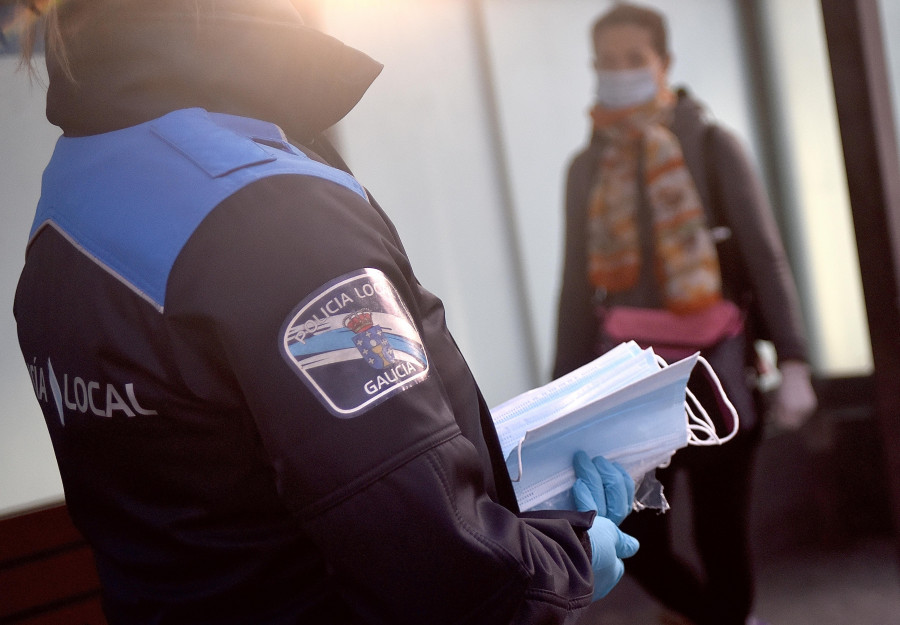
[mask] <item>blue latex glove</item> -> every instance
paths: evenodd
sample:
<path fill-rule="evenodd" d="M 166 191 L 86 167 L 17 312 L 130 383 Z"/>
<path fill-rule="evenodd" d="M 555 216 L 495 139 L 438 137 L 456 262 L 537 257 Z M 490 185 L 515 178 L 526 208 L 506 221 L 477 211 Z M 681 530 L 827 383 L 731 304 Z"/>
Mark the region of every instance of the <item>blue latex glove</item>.
<path fill-rule="evenodd" d="M 574 458 L 574 469 L 577 478 L 573 490 L 577 509 L 581 511 L 597 510 L 598 515 L 610 519 L 615 525 L 619 525 L 632 509 L 635 490 L 634 481 L 619 464 L 611 462 L 602 456 L 597 456 L 592 462 L 584 451 L 578 451 Z"/>
<path fill-rule="evenodd" d="M 611 520 L 601 516 L 597 516 L 588 532 L 591 548 L 591 565 L 594 575 L 594 585 L 593 600 L 595 601 L 607 595 L 623 576 L 625 570 L 623 558 L 631 557 L 638 551 L 639 543 L 635 538 L 622 532 Z"/>
<path fill-rule="evenodd" d="M 591 564 L 594 574 L 594 601 L 603 597 L 619 582 L 624 573 L 624 558 L 630 557 L 638 551 L 639 543 L 635 538 L 622 532 L 617 526 L 628 514 L 632 507 L 635 488 L 633 480 L 621 466 L 600 456 L 591 461 L 585 452 L 578 452 L 574 459 L 574 467 L 577 478 L 572 490 L 578 511 L 596 511 L 598 515 L 588 533 L 592 551 Z"/>

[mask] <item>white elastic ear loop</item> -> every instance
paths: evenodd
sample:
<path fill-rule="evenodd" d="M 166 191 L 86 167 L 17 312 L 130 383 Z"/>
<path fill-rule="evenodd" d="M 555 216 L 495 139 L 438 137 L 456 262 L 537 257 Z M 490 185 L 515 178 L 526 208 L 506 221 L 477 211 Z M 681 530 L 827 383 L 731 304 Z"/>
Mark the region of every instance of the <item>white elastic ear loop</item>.
<path fill-rule="evenodd" d="M 689 444 L 696 446 L 709 446 L 718 445 L 724 442 L 719 436 L 709 414 L 693 393 L 687 388 L 686 393 L 685 409 L 688 416 L 688 426 L 690 434 Z M 691 403 L 693 403 L 694 407 L 699 413 L 694 412 L 691 408 Z"/>
<path fill-rule="evenodd" d="M 697 359 L 706 369 L 715 385 L 717 392 L 724 401 L 726 407 L 732 415 L 734 424 L 731 432 L 723 437 L 719 437 L 714 423 L 706 410 L 690 389 L 686 389 L 686 399 L 684 404 L 688 420 L 688 426 L 690 434 L 689 444 L 696 446 L 707 446 L 720 445 L 731 440 L 737 433 L 739 429 L 739 418 L 735 408 L 725 392 L 717 375 L 706 359 L 698 354 Z M 654 353 L 657 362 L 662 368 L 669 367 L 668 363 L 660 356 Z M 700 413 L 700 417 L 690 408 L 692 402 Z M 703 435 L 702 439 L 699 435 Z"/>
<path fill-rule="evenodd" d="M 688 417 L 688 427 L 691 435 L 690 444 L 697 445 L 710 445 L 719 443 L 718 435 L 716 431 L 714 423 L 708 413 L 690 389 L 686 389 L 686 399 L 684 403 L 685 410 Z M 692 410 L 691 403 L 699 411 L 699 415 Z"/>
<path fill-rule="evenodd" d="M 711 419 L 706 411 L 692 392 L 686 387 L 686 398 L 683 405 L 687 416 L 689 435 L 689 444 L 696 445 L 707 445 L 718 444 L 718 437 Z M 669 366 L 666 360 L 654 352 L 655 359 L 661 368 L 665 368 Z M 691 408 L 692 402 L 700 412 L 703 417 L 698 417 Z M 698 432 L 703 434 L 703 438 L 697 435 Z"/>
<path fill-rule="evenodd" d="M 733 427 L 731 432 L 723 437 L 719 436 L 711 419 L 706 411 L 692 393 L 688 391 L 696 404 L 701 410 L 704 418 L 700 421 L 704 424 L 698 429 L 709 434 L 711 438 L 703 440 L 698 440 L 694 445 L 719 445 L 729 441 L 736 436 L 739 429 L 739 417 L 736 409 L 725 392 L 720 381 L 713 368 L 704 357 L 698 355 L 698 362 L 702 364 L 706 369 L 711 379 L 714 383 L 717 391 L 725 406 L 731 414 L 733 419 Z M 711 428 L 711 433 L 707 432 L 707 428 Z"/>
<path fill-rule="evenodd" d="M 512 482 L 519 482 L 522 478 L 523 472 L 522 449 L 525 440 L 524 436 L 519 442 L 517 446 L 518 473 L 515 479 L 510 478 Z"/>

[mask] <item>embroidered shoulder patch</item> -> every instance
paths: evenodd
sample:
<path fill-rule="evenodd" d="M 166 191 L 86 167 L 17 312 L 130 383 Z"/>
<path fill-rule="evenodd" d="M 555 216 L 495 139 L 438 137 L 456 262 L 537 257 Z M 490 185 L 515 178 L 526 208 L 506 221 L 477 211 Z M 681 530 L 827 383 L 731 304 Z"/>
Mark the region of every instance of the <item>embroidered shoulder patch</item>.
<path fill-rule="evenodd" d="M 377 404 L 425 379 L 429 370 L 428 360 L 421 339 L 410 315 L 394 286 L 381 271 L 369 268 L 341 276 L 321 287 L 294 310 L 282 328 L 282 354 L 321 402 L 337 417 L 348 418 L 359 416 Z"/>

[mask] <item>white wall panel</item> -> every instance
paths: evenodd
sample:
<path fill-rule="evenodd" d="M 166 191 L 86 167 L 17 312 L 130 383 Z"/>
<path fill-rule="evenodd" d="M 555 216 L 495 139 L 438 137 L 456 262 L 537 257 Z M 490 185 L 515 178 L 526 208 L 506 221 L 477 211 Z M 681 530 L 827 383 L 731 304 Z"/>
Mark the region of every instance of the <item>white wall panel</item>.
<path fill-rule="evenodd" d="M 898 145 L 900 145 L 900 0 L 878 0 L 878 3 L 882 25 L 882 36 L 886 50 L 887 58 L 887 68 L 890 82 L 892 100 L 895 122 L 895 130 L 897 137 Z"/>
<path fill-rule="evenodd" d="M 0 229 L 0 359 L 0 397 L 2 401 L 0 415 L 0 516 L 14 509 L 62 498 L 62 487 L 48 434 L 19 348 L 12 311 L 16 284 L 24 262 L 25 246 L 39 196 L 41 175 L 60 132 L 44 118 L 44 89 L 37 83 L 32 84 L 24 73 L 16 71 L 16 57 L 0 55 L 0 209 L 3 225 Z"/>

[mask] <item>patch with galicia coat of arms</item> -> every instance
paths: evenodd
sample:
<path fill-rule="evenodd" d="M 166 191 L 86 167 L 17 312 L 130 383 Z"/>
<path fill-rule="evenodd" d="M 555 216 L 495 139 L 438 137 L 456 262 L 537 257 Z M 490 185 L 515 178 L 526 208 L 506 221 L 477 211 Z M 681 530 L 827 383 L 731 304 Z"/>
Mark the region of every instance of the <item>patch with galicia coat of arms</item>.
<path fill-rule="evenodd" d="M 367 268 L 340 277 L 326 284 L 301 303 L 286 320 L 281 332 L 283 357 L 294 367 L 301 378 L 332 414 L 340 418 L 352 418 L 362 414 L 375 405 L 425 379 L 428 375 L 429 365 L 422 341 L 410 315 L 393 285 L 381 271 Z"/>

